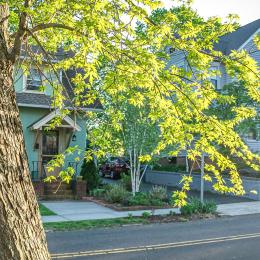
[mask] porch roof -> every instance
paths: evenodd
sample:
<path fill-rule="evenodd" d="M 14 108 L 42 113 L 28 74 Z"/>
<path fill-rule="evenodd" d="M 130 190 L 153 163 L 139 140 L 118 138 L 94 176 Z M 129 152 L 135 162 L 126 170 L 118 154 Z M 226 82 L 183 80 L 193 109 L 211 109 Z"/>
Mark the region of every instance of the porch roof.
<path fill-rule="evenodd" d="M 42 118 L 31 125 L 30 128 L 30 129 L 34 130 L 41 129 L 43 128 L 41 127 L 48 126 L 48 122 L 50 122 L 56 116 L 60 115 L 60 112 L 57 110 L 55 110 L 53 111 Z M 58 127 L 70 128 L 74 129 L 77 131 L 81 131 L 81 127 L 72 119 L 68 116 L 64 116 L 66 117 L 61 118 L 68 124 L 66 125 L 63 124 Z"/>

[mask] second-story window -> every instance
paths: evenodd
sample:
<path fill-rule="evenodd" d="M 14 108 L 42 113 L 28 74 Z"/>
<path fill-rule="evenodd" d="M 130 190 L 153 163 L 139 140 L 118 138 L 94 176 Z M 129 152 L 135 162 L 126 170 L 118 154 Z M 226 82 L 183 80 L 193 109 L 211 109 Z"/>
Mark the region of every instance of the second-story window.
<path fill-rule="evenodd" d="M 35 68 L 31 68 L 29 71 L 27 78 L 26 86 L 26 90 L 33 91 L 40 91 L 40 87 L 42 86 L 42 76 L 41 72 L 37 69 Z"/>
<path fill-rule="evenodd" d="M 212 77 L 211 82 L 215 88 L 216 89 L 218 89 L 218 80 L 213 78 Z"/>

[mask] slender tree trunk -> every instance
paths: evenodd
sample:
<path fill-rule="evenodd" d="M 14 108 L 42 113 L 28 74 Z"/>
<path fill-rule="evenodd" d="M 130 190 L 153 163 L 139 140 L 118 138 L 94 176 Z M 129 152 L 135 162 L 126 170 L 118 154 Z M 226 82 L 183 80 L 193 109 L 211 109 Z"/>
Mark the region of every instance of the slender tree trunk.
<path fill-rule="evenodd" d="M 0 260 L 19 260 L 23 259 L 34 260 L 41 260 L 50 259 L 45 236 L 40 217 L 39 210 L 35 194 L 30 177 L 27 157 L 25 149 L 22 128 L 19 116 L 19 111 L 16 103 L 15 92 L 13 86 L 13 78 L 12 80 L 14 65 L 10 60 L 3 58 L 7 56 L 0 52 Z"/>

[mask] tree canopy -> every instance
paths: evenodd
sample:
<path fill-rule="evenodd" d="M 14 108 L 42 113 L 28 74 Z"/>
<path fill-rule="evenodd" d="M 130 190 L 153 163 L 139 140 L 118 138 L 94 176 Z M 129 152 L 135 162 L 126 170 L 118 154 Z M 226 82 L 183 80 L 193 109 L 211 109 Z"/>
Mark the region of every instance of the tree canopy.
<path fill-rule="evenodd" d="M 182 149 L 187 149 L 188 157 L 194 161 L 202 152 L 207 153 L 213 164 L 207 164 L 206 169 L 214 174 L 217 180 L 213 187 L 220 192 L 229 192 L 239 195 L 244 193 L 241 180 L 235 165 L 229 157 L 239 157 L 252 167 L 259 170 L 259 156 L 251 153 L 235 130 L 237 124 L 252 114 L 252 110 L 242 106 L 236 108 L 236 120 L 223 120 L 215 115 L 206 112 L 218 95 L 210 80 L 211 75 L 221 75 L 220 71 L 210 69 L 212 62 L 220 62 L 231 77 L 243 82 L 245 90 L 250 98 L 256 103 L 260 101 L 259 88 L 259 69 L 255 61 L 244 51 L 232 51 L 228 56 L 215 50 L 214 45 L 222 35 L 234 31 L 237 27 L 237 17 L 231 15 L 224 21 L 217 17 L 212 17 L 206 20 L 191 8 L 190 1 L 181 1 L 179 6 L 170 10 L 158 9 L 150 15 L 150 11 L 162 6 L 162 1 L 102 0 L 93 1 L 79 0 L 34 0 L 10 0 L 8 3 L 10 10 L 8 33 L 1 38 L 1 48 L 10 59 L 17 62 L 22 49 L 38 66 L 47 63 L 53 71 L 65 70 L 72 68 L 77 72 L 73 80 L 75 96 L 72 101 L 75 107 L 92 104 L 98 99 L 102 103 L 107 94 L 113 101 L 127 97 L 129 104 L 137 108 L 142 108 L 145 99 L 149 107 L 148 119 L 152 122 L 159 122 L 160 140 L 152 154 L 157 154 L 170 147 L 174 147 L 168 155 L 176 156 Z M 61 110 L 63 115 L 69 112 L 63 102 L 70 97 L 62 86 L 62 82 L 52 83 L 54 91 L 54 105 Z M 170 48 L 182 53 L 188 65 L 187 70 L 170 63 L 171 54 L 166 51 Z M 232 187 L 226 186 L 221 174 L 224 170 L 230 174 Z M 185 191 L 179 191 L 177 195 L 176 206 L 185 203 Z M 224 156 L 221 152 L 221 147 L 225 147 L 229 152 L 229 156 Z M 63 49 L 63 57 L 57 60 L 56 52 Z M 192 177 L 185 179 L 186 189 Z M 38 52 L 34 53 L 31 46 L 37 46 Z M 29 66 L 24 58 L 23 67 Z M 254 40 L 259 47 L 259 37 Z M 211 180 L 210 175 L 205 175 L 206 180 Z M 6 25 L 6 21 L 1 22 Z"/>

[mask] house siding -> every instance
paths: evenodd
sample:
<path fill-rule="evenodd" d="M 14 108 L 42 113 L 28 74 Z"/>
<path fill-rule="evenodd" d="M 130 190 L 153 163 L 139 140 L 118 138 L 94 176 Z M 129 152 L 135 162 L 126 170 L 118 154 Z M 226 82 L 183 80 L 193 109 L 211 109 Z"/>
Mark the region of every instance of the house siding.
<path fill-rule="evenodd" d="M 20 68 L 16 70 L 14 78 L 14 83 L 15 91 L 18 93 L 26 92 L 25 85 L 26 87 L 26 76 L 21 68 Z M 46 94 L 44 95 L 51 96 L 53 93 L 53 89 L 51 85 L 45 80 L 44 83 L 44 88 L 45 86 L 44 92 L 31 91 L 31 92 L 38 93 L 40 94 L 38 95 Z M 45 74 L 47 78 L 50 82 L 57 82 L 58 80 L 55 74 L 47 71 L 47 73 L 45 70 Z"/>
<path fill-rule="evenodd" d="M 174 65 L 177 66 L 185 65 L 185 56 L 183 52 L 184 51 L 176 51 L 170 55 L 170 59 L 167 65 L 167 69 L 168 68 Z"/>
<path fill-rule="evenodd" d="M 29 126 L 41 118 L 49 113 L 49 109 L 36 109 L 24 107 L 20 107 L 19 109 L 20 113 L 20 117 L 22 124 L 23 131 L 25 143 L 26 150 L 28 158 L 29 164 L 30 169 L 32 169 L 32 161 L 38 161 L 39 159 L 38 150 L 34 150 L 33 148 L 36 137 L 36 131 L 31 131 L 28 126 Z"/>
<path fill-rule="evenodd" d="M 26 107 L 19 107 L 20 115 L 20 119 L 21 119 L 24 137 L 26 150 L 30 169 L 32 171 L 33 167 L 32 162 L 41 160 L 39 153 L 39 149 L 34 149 L 34 143 L 35 145 L 37 131 L 30 129 L 30 126 L 34 123 L 39 120 L 43 117 L 50 113 L 50 109 L 36 108 L 38 109 Z M 81 131 L 75 133 L 76 137 L 76 141 L 72 141 L 70 137 L 69 146 L 72 147 L 77 146 L 83 151 L 79 154 L 72 154 L 66 157 L 64 165 L 65 169 L 67 167 L 69 162 L 74 162 L 76 157 L 80 158 L 77 169 L 79 174 L 80 168 L 82 163 L 86 146 L 86 127 L 85 120 L 77 118 L 76 123 L 81 127 Z M 60 150 L 64 150 L 67 146 L 67 143 L 61 145 Z"/>
<path fill-rule="evenodd" d="M 253 39 L 251 40 L 245 45 L 243 49 L 247 51 L 250 55 L 258 64 L 260 67 L 260 52 L 255 45 Z"/>
<path fill-rule="evenodd" d="M 255 44 L 254 45 L 253 37 L 250 37 L 252 38 L 243 44 L 241 49 L 246 50 L 253 59 L 257 62 L 258 66 L 260 66 L 260 52 L 257 48 Z M 218 66 L 221 73 L 221 76 L 217 78 L 219 82 L 218 83 L 218 89 L 222 89 L 224 85 L 231 83 L 235 79 L 228 75 L 228 74 L 223 64 L 218 63 L 214 62 L 213 64 L 212 62 L 212 67 Z M 168 68 L 173 65 L 178 66 L 184 65 L 185 67 L 187 64 L 183 51 L 175 51 L 175 52 L 171 54 L 171 58 L 167 65 L 167 69 Z M 260 141 L 254 140 L 246 141 L 246 142 L 250 150 L 254 152 L 260 152 Z M 260 29 L 258 29 L 258 35 L 260 35 Z"/>

